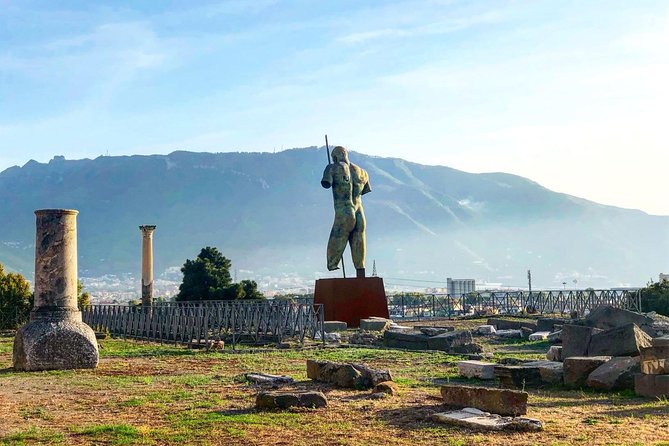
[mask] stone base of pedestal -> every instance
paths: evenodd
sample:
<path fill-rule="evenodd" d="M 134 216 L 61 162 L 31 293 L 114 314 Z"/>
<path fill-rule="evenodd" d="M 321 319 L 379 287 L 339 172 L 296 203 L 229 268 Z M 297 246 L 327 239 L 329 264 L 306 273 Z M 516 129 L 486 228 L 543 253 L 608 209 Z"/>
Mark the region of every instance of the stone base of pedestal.
<path fill-rule="evenodd" d="M 71 320 L 52 321 L 40 319 L 30 321 L 17 332 L 14 342 L 13 355 L 14 370 L 26 371 L 77 369 L 96 368 L 99 360 L 98 345 L 94 331 L 87 325 L 81 321 Z"/>
<path fill-rule="evenodd" d="M 388 318 L 389 314 L 383 281 L 381 277 L 369 277 L 365 278 L 345 278 L 322 279 L 316 280 L 314 295 L 314 304 L 324 304 L 324 312 L 325 320 L 334 320 L 346 322 L 349 327 L 358 327 L 361 319 L 367 318 L 372 316 Z"/>

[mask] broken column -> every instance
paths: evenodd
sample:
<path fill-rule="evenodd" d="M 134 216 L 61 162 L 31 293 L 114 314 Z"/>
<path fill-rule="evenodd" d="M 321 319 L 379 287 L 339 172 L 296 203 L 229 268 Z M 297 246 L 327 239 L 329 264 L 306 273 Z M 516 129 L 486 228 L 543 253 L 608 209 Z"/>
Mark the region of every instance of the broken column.
<path fill-rule="evenodd" d="M 77 245 L 76 210 L 56 209 L 36 210 L 36 231 L 34 305 L 30 315 L 30 321 L 17 332 L 14 343 L 13 362 L 15 369 L 27 371 L 61 369 L 96 368 L 99 359 L 97 342 L 93 330 L 82 321 L 82 315 L 77 305 Z"/>
<path fill-rule="evenodd" d="M 153 304 L 153 249 L 152 245 L 153 237 L 153 233 L 156 227 L 155 225 L 144 225 L 139 227 L 142 233 L 142 267 L 141 298 L 143 308 L 151 308 Z"/>

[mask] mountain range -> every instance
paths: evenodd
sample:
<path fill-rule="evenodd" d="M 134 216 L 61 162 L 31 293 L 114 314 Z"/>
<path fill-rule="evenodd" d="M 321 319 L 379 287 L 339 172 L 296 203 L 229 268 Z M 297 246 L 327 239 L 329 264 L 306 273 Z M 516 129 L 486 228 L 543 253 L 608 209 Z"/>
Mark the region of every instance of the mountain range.
<path fill-rule="evenodd" d="M 325 248 L 333 218 L 332 193 L 319 185 L 326 162 L 325 149 L 313 147 L 272 153 L 198 153 L 178 151 L 165 155 L 139 156 L 102 156 L 95 159 L 67 160 L 59 155 L 46 164 L 31 160 L 22 167 L 12 167 L 0 173 L 0 263 L 32 278 L 34 247 L 34 210 L 44 208 L 73 208 L 78 210 L 79 274 L 89 277 L 140 272 L 140 224 L 155 224 L 154 257 L 156 274 L 177 269 L 188 258 L 194 258 L 203 246 L 217 246 L 245 278 L 293 276 L 309 279 L 340 276 L 325 269 Z M 445 282 L 446 277 L 471 278 L 513 286 L 527 286 L 527 270 L 531 268 L 535 287 L 562 287 L 564 282 L 581 287 L 640 286 L 669 266 L 669 217 L 649 215 L 640 211 L 607 206 L 549 190 L 528 179 L 504 173 L 469 173 L 442 166 L 426 166 L 395 158 L 373 157 L 352 151 L 350 160 L 368 171 L 372 190 L 363 200 L 367 219 L 367 268 L 371 274 L 373 261 L 386 281 L 421 286 Z M 347 249 L 347 270 L 353 271 Z"/>

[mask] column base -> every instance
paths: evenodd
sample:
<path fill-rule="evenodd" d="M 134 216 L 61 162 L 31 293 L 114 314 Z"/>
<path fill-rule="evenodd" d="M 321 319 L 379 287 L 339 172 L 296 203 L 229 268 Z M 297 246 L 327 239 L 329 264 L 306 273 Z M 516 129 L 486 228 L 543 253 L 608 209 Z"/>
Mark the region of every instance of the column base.
<path fill-rule="evenodd" d="M 34 319 L 19 329 L 14 340 L 13 355 L 13 365 L 15 370 L 26 371 L 77 369 L 88 369 L 97 367 L 99 359 L 98 346 L 94 331 L 87 325 L 80 320 L 81 316 L 79 312 L 79 320 L 75 317 L 62 320 L 48 319 Z"/>

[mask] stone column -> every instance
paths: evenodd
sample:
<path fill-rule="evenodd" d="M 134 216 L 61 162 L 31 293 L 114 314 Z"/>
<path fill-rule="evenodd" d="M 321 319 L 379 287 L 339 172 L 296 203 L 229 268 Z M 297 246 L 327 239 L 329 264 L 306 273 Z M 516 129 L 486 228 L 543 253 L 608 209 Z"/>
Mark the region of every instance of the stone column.
<path fill-rule="evenodd" d="M 153 304 L 153 249 L 152 245 L 153 237 L 153 233 L 156 227 L 155 225 L 144 225 L 139 227 L 142 233 L 142 277 L 141 288 L 142 306 L 145 308 L 151 308 Z"/>
<path fill-rule="evenodd" d="M 82 322 L 82 315 L 77 305 L 77 245 L 76 210 L 54 209 L 36 210 L 36 223 L 34 305 L 30 315 L 30 321 L 18 331 L 14 341 L 13 360 L 15 369 L 28 371 L 58 369 L 95 368 L 98 363 L 98 347 L 95 334 L 89 326 Z"/>

